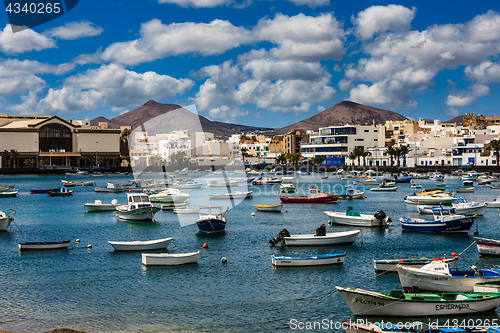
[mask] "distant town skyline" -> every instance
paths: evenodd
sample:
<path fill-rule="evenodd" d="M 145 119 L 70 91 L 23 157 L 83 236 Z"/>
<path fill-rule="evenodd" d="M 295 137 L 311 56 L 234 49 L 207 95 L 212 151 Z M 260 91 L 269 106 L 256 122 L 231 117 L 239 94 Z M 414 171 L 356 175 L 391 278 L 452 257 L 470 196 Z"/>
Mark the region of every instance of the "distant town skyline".
<path fill-rule="evenodd" d="M 12 114 L 49 114 L 64 118 L 91 119 L 101 116 L 110 119 L 140 106 L 150 100 L 188 106 L 209 119 L 253 126 L 280 128 L 307 118 L 341 101 L 346 100 L 393 111 L 415 120 L 421 117 L 446 120 L 469 112 L 500 116 L 497 108 L 500 78 L 500 15 L 492 1 L 470 2 L 418 2 L 400 1 L 396 3 L 361 1 L 341 4 L 332 0 L 293 0 L 283 1 L 261 0 L 161 0 L 106 2 L 85 0 L 65 15 L 30 30 L 13 34 L 5 12 L 0 27 L 0 112 Z"/>

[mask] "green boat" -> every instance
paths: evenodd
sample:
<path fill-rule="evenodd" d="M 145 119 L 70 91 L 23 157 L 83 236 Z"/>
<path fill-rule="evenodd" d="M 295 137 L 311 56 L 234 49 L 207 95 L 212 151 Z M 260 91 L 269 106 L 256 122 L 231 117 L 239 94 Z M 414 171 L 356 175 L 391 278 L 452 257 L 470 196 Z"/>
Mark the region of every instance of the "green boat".
<path fill-rule="evenodd" d="M 0 192 L 0 197 L 17 197 L 18 195 L 18 191 L 10 191 L 6 192 Z"/>

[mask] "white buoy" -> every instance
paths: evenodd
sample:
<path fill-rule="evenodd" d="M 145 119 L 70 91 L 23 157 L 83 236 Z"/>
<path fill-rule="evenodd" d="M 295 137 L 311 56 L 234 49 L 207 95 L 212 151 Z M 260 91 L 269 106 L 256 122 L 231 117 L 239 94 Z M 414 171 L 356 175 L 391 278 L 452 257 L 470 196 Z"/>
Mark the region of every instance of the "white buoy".
<path fill-rule="evenodd" d="M 79 241 L 80 243 L 80 239 L 76 239 L 77 244 Z"/>
<path fill-rule="evenodd" d="M 251 216 L 255 216 L 255 212 L 252 212 Z"/>
<path fill-rule="evenodd" d="M 87 246 L 88 249 L 91 249 L 92 247 L 91 243 L 90 245 L 89 243 Z"/>
<path fill-rule="evenodd" d="M 226 257 L 222 257 L 221 259 L 221 263 L 227 263 L 227 258 Z"/>

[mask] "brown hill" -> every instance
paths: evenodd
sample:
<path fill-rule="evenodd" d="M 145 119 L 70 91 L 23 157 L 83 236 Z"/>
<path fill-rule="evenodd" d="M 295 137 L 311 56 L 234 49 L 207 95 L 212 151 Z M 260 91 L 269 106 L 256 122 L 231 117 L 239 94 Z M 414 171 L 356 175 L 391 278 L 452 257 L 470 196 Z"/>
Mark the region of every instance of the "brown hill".
<path fill-rule="evenodd" d="M 277 134 L 283 134 L 295 129 L 312 130 L 317 130 L 321 127 L 336 126 L 347 124 L 371 124 L 374 122 L 377 124 L 384 124 L 386 120 L 405 120 L 407 118 L 395 112 L 368 106 L 348 101 L 342 101 L 305 120 L 296 123 L 276 130 Z"/>
<path fill-rule="evenodd" d="M 274 129 L 255 127 L 212 121 L 202 116 L 193 113 L 176 104 L 162 104 L 151 100 L 143 105 L 126 113 L 114 118 L 109 121 L 112 126 L 130 126 L 134 129 L 138 127 L 142 128 L 150 133 L 164 133 L 176 130 L 190 130 L 200 132 L 210 132 L 217 136 L 227 136 L 238 133 L 259 132 L 272 132 Z"/>
<path fill-rule="evenodd" d="M 90 126 L 98 126 L 98 123 L 101 122 L 108 122 L 109 124 L 109 120 L 107 118 L 100 116 L 96 118 L 95 118 L 90 121 Z"/>
<path fill-rule="evenodd" d="M 461 116 L 458 116 L 443 123 L 456 123 L 458 125 L 463 125 L 463 115 L 459 115 Z"/>

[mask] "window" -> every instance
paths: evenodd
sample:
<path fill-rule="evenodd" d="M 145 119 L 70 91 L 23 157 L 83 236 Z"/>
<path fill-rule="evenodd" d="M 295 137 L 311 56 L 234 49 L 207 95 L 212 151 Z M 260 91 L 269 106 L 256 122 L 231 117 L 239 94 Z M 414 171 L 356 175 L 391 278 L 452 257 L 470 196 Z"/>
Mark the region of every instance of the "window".
<path fill-rule="evenodd" d="M 375 133 L 379 132 L 377 131 L 379 130 L 374 130 Z"/>
<path fill-rule="evenodd" d="M 40 128 L 39 137 L 39 151 L 46 152 L 53 151 L 57 151 L 72 152 L 72 135 L 71 130 L 67 127 L 63 125 L 59 124 L 48 124 Z"/>
<path fill-rule="evenodd" d="M 355 141 L 364 141 L 364 139 L 360 138 L 362 139 L 355 139 Z"/>
<path fill-rule="evenodd" d="M 368 130 L 364 130 L 365 133 L 370 131 Z"/>

